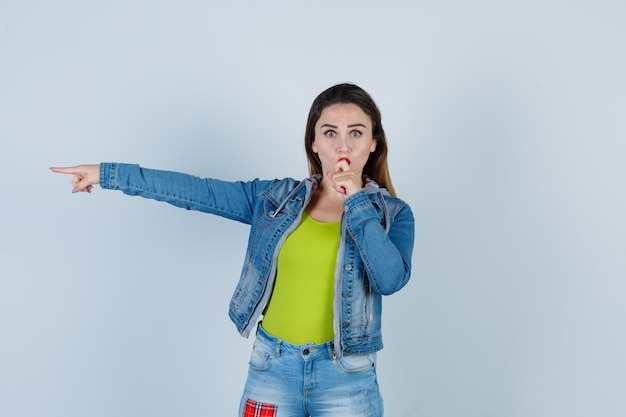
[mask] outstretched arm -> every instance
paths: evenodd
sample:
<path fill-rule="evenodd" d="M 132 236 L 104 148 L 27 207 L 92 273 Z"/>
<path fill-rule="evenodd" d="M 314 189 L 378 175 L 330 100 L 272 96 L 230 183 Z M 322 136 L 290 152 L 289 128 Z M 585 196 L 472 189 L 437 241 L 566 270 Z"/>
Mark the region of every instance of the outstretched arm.
<path fill-rule="evenodd" d="M 103 189 L 118 190 L 127 195 L 138 196 L 168 203 L 181 208 L 209 213 L 249 224 L 252 220 L 260 194 L 276 183 L 276 180 L 226 181 L 213 178 L 203 178 L 178 172 L 143 168 L 135 164 L 108 163 L 104 162 L 97 165 L 85 165 L 63 168 L 50 168 L 54 172 L 73 175 L 72 182 L 74 188 L 73 192 L 89 191 L 94 184 L 99 184 Z M 291 186 L 295 186 L 296 182 L 290 181 Z"/>
<path fill-rule="evenodd" d="M 50 168 L 53 172 L 73 175 L 72 181 L 73 188 L 72 193 L 80 192 L 87 192 L 91 193 L 94 185 L 99 183 L 100 177 L 100 164 L 93 164 L 91 165 L 83 165 L 72 167 L 54 167 Z"/>

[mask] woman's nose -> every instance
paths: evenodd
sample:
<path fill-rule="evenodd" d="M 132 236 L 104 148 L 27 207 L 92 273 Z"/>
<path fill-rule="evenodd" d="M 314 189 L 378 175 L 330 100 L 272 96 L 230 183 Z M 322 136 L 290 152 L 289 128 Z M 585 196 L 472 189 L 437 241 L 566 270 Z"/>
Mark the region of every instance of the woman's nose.
<path fill-rule="evenodd" d="M 337 149 L 341 151 L 344 151 L 348 149 L 347 143 L 347 139 L 344 135 L 340 135 L 340 136 L 337 142 L 336 141 L 337 147 Z"/>

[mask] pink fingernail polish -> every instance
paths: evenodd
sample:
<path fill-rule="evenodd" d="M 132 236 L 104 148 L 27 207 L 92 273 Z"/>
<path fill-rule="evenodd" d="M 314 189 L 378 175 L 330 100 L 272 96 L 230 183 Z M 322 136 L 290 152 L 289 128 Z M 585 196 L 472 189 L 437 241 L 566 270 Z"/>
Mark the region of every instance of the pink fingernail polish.
<path fill-rule="evenodd" d="M 72 191 L 72 193 L 76 193 L 80 190 L 76 187 L 74 187 Z"/>

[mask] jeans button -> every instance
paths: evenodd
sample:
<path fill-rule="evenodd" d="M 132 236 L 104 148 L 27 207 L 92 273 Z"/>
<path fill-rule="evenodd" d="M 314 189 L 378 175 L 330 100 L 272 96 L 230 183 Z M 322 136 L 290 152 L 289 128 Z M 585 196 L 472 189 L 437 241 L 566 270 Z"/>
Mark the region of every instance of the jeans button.
<path fill-rule="evenodd" d="M 303 352 L 304 355 L 308 355 L 309 353 L 309 349 L 304 349 Z"/>

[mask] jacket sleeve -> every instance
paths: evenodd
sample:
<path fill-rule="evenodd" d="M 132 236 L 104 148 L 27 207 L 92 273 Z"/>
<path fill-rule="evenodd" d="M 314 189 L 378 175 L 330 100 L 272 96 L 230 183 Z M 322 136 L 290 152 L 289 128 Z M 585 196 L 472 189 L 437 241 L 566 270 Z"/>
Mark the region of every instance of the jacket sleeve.
<path fill-rule="evenodd" d="M 128 195 L 142 197 L 166 202 L 177 207 L 204 212 L 217 215 L 247 224 L 251 224 L 255 200 L 264 182 L 257 180 L 246 182 L 231 182 L 208 178 L 203 178 L 177 172 L 149 169 L 132 164 L 108 163 L 101 163 L 100 174 L 100 186 L 105 189 L 119 190 Z"/>
<path fill-rule="evenodd" d="M 381 225 L 378 213 L 366 193 L 360 192 L 349 197 L 344 203 L 348 232 L 354 240 L 361 258 L 364 263 L 368 278 L 375 292 L 385 295 L 391 294 L 399 290 L 406 285 L 410 277 L 411 271 L 411 260 L 414 242 L 414 219 L 413 214 L 409 206 L 403 202 L 396 206 L 395 212 L 389 214 L 391 221 L 389 232 L 386 233 L 384 225 Z"/>

